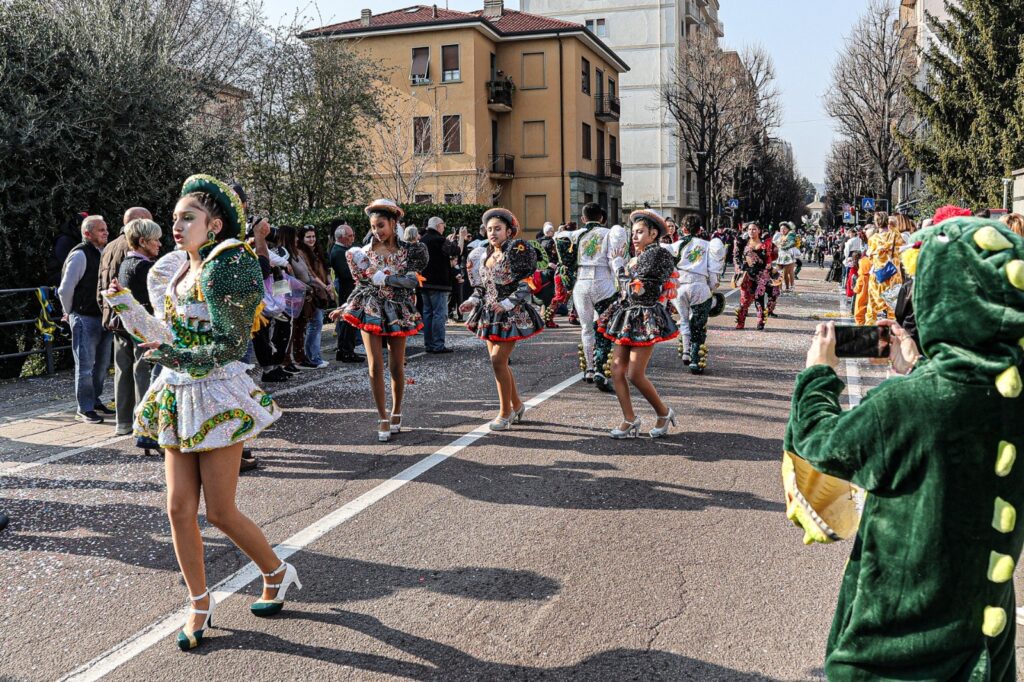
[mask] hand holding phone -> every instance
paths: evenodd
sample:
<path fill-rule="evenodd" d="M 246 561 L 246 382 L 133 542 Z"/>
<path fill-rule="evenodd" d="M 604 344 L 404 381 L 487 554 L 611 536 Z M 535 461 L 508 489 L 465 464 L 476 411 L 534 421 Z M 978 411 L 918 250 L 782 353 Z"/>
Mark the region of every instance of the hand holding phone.
<path fill-rule="evenodd" d="M 840 358 L 888 358 L 891 350 L 890 326 L 880 326 L 836 325 L 834 329 L 835 333 L 835 355 Z"/>

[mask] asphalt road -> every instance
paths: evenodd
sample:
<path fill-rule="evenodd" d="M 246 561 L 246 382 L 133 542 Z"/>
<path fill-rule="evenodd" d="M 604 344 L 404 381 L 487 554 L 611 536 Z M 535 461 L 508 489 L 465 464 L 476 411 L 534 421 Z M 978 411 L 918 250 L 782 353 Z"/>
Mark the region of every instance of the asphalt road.
<path fill-rule="evenodd" d="M 387 444 L 376 443 L 375 418 L 364 374 L 345 364 L 302 375 L 300 381 L 323 380 L 278 397 L 285 417 L 256 444 L 263 467 L 241 477 L 238 503 L 291 558 L 304 584 L 277 619 L 254 619 L 247 610 L 259 591 L 244 556 L 202 518 L 211 586 L 241 571 L 223 590 L 215 624 L 200 649 L 182 654 L 172 641 L 187 594 L 176 567 L 164 509 L 161 461 L 138 455 L 127 441 L 103 445 L 0 479 L 0 506 L 12 515 L 11 527 L 0 535 L 3 610 L 0 622 L 0 678 L 16 680 L 90 679 L 159 680 L 810 680 L 821 679 L 824 648 L 848 544 L 806 547 L 783 513 L 779 457 L 791 390 L 816 321 L 838 311 L 838 299 L 817 268 L 807 268 L 798 294 L 784 296 L 766 331 L 733 331 L 730 313 L 712 320 L 710 371 L 695 378 L 679 364 L 672 342 L 659 346 L 650 375 L 681 421 L 668 438 L 613 441 L 605 433 L 619 421 L 616 400 L 574 379 L 579 329 L 550 330 L 518 347 L 512 364 L 521 392 L 536 403 L 523 425 L 496 435 L 479 428 L 497 411 L 495 388 L 482 343 L 450 325 L 451 355 L 410 359 L 404 432 Z M 861 367 L 862 391 L 882 378 Z M 645 427 L 653 427 L 653 412 L 643 404 Z"/>

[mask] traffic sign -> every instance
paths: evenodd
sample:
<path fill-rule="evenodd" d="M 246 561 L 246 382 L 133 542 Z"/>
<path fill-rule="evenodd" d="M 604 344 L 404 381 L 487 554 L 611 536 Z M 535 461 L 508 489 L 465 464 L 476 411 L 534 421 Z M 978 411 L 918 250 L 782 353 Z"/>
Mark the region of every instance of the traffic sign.
<path fill-rule="evenodd" d="M 727 208 L 734 210 L 738 209 L 740 207 L 740 203 L 739 199 L 734 198 L 727 201 Z"/>
<path fill-rule="evenodd" d="M 844 223 L 854 223 L 854 218 L 853 213 L 849 211 L 844 211 L 843 218 Z"/>
<path fill-rule="evenodd" d="M 861 206 L 862 210 L 867 212 L 871 212 L 875 211 L 876 204 L 875 203 L 875 199 L 868 197 L 864 197 L 861 202 Z"/>

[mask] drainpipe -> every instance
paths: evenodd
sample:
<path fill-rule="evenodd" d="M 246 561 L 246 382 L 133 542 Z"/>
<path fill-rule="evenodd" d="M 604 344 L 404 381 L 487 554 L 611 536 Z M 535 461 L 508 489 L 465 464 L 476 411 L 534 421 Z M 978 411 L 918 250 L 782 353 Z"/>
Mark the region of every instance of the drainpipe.
<path fill-rule="evenodd" d="M 564 74 L 563 55 L 562 32 L 557 32 L 559 51 L 559 101 L 560 117 L 559 121 L 560 133 L 560 179 L 561 201 L 561 224 L 567 223 L 566 217 L 565 162 L 564 110 Z"/>

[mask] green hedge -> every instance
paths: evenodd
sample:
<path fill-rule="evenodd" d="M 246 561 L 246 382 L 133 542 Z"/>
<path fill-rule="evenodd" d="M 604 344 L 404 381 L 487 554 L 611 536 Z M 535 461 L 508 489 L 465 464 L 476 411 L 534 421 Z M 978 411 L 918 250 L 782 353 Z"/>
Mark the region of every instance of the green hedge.
<path fill-rule="evenodd" d="M 363 206 L 349 205 L 285 213 L 271 218 L 273 224 L 301 226 L 307 224 L 315 225 L 328 244 L 332 241 L 332 236 L 327 234 L 329 227 L 339 219 L 345 219 L 357 234 L 357 240 L 361 240 L 369 229 L 369 223 Z M 405 225 L 413 224 L 421 228 L 425 227 L 430 217 L 437 216 L 443 218 L 449 231 L 466 225 L 474 235 L 480 223 L 481 216 L 490 206 L 470 204 L 406 204 L 401 206 L 405 212 Z"/>

